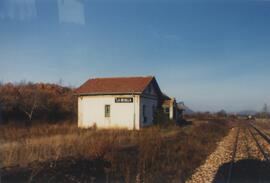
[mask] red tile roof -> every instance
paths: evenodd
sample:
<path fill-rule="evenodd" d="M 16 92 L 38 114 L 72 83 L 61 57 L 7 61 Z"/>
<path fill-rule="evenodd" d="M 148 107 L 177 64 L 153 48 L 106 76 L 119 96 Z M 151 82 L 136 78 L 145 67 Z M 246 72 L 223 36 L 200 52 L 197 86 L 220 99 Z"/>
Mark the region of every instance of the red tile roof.
<path fill-rule="evenodd" d="M 127 77 L 107 78 L 100 78 L 90 79 L 77 89 L 75 91 L 76 94 L 99 94 L 124 93 L 142 93 L 145 89 L 155 78 L 153 76 L 150 76 L 146 77 Z"/>

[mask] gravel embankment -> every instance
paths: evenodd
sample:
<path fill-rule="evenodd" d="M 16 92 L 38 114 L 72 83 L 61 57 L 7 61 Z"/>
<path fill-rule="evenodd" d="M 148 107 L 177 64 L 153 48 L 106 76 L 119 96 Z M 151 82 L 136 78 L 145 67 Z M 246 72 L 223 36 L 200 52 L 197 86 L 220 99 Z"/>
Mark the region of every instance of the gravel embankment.
<path fill-rule="evenodd" d="M 191 180 L 185 181 L 188 183 L 209 183 L 214 181 L 215 175 L 218 170 L 220 166 L 231 161 L 233 146 L 237 132 L 237 128 L 233 128 L 225 138 L 220 142 L 219 143 L 217 148 L 206 160 L 204 164 L 197 169 L 190 179 Z"/>

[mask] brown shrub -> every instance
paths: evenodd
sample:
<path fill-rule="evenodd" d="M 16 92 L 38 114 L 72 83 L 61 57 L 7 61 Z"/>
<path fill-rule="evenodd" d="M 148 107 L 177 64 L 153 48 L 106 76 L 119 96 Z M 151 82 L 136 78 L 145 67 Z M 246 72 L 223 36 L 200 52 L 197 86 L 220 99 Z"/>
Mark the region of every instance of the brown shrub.
<path fill-rule="evenodd" d="M 24 120 L 27 121 L 38 120 L 55 121 L 69 119 L 76 119 L 76 97 L 73 96 L 73 89 L 68 87 L 64 87 L 59 85 L 54 84 L 38 83 L 35 84 L 30 82 L 28 83 L 22 82 L 18 84 L 7 83 L 7 84 L 0 85 L 0 116 L 2 116 L 4 122 L 13 121 L 20 123 Z"/>

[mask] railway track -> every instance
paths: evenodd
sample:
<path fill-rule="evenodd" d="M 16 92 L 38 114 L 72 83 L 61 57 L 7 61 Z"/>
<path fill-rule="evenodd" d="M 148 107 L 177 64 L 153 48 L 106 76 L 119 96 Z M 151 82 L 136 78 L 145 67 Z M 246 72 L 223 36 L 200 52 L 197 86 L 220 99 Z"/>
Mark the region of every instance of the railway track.
<path fill-rule="evenodd" d="M 264 158 L 262 159 L 257 156 L 256 158 L 256 155 L 252 157 L 252 159 L 255 159 L 264 161 L 268 163 L 270 163 L 270 138 L 261 130 L 253 124 L 249 123 L 250 124 L 239 124 L 238 128 L 232 148 L 231 162 L 230 162 L 226 183 L 239 182 L 239 180 L 235 180 L 234 175 L 236 175 L 238 170 L 237 171 L 236 162 L 236 157 L 240 150 L 242 149 L 240 147 L 245 139 L 246 143 L 249 139 L 249 142 L 253 141 L 256 146 L 251 148 L 255 149 L 256 148 L 262 156 Z M 264 175 L 259 175 L 260 179 L 258 182 L 264 182 Z M 241 135 L 243 139 L 239 139 L 240 133 L 244 133 Z M 250 152 L 247 152 L 248 155 L 247 160 L 251 157 L 249 157 Z M 262 169 L 265 168 L 265 165 L 260 165 Z M 268 143 L 264 143 L 264 147 L 262 144 L 263 144 L 263 140 Z M 266 183 L 268 180 L 270 183 L 270 181 L 267 177 Z M 242 180 L 242 182 L 247 182 L 244 180 Z M 268 148 L 265 148 L 267 144 Z"/>
<path fill-rule="evenodd" d="M 232 128 L 228 135 L 220 142 L 216 150 L 208 157 L 203 165 L 201 165 L 187 182 L 188 183 L 237 183 L 270 183 L 270 163 L 269 159 L 270 155 L 270 142 L 269 138 L 263 131 L 256 127 L 256 125 L 243 122 L 239 122 L 238 125 Z"/>
<path fill-rule="evenodd" d="M 258 148 L 260 149 L 260 151 L 263 155 L 265 159 L 265 160 L 269 161 L 269 156 L 266 152 L 266 151 L 259 142 L 254 133 L 255 132 L 251 132 L 253 131 L 249 128 L 248 130 L 251 135 L 256 143 Z"/>
<path fill-rule="evenodd" d="M 252 123 L 248 124 L 259 133 L 265 140 L 266 141 L 267 141 L 269 145 L 270 143 L 270 137 L 264 132 L 257 127 Z"/>
<path fill-rule="evenodd" d="M 238 127 L 238 128 L 235 141 L 233 148 L 232 160 L 230 164 L 229 170 L 228 177 L 226 182 L 229 183 L 231 182 L 232 176 L 233 166 L 235 162 L 235 160 L 237 149 L 239 138 L 240 131 L 240 127 Z"/>

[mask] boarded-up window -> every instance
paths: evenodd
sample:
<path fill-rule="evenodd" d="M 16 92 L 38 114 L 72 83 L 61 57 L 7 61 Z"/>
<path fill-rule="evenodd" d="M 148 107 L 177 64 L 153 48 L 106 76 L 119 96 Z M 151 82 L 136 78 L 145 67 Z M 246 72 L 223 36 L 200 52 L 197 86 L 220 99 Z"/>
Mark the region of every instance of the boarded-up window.
<path fill-rule="evenodd" d="M 105 105 L 105 117 L 110 117 L 110 105 Z"/>
<path fill-rule="evenodd" d="M 143 122 L 146 123 L 147 123 L 146 109 L 146 105 L 143 105 Z"/>

